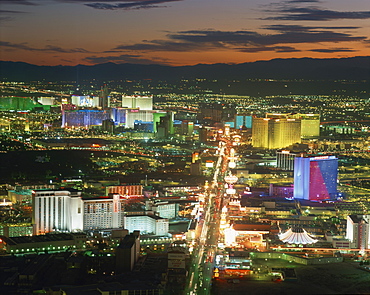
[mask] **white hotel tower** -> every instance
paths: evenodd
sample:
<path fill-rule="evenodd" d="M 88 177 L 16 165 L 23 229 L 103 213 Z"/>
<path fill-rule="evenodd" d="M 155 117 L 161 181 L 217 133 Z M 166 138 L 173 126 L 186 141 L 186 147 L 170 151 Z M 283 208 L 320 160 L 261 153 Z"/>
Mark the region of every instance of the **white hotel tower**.
<path fill-rule="evenodd" d="M 153 97 L 151 96 L 122 96 L 122 107 L 125 108 L 133 108 L 133 109 L 137 108 L 140 110 L 153 110 Z"/>
<path fill-rule="evenodd" d="M 74 190 L 35 190 L 32 195 L 33 207 L 32 224 L 33 222 L 33 234 L 36 235 L 44 234 L 49 232 L 58 231 L 64 231 L 69 232 L 83 230 L 83 202 L 81 198 L 81 193 Z"/>

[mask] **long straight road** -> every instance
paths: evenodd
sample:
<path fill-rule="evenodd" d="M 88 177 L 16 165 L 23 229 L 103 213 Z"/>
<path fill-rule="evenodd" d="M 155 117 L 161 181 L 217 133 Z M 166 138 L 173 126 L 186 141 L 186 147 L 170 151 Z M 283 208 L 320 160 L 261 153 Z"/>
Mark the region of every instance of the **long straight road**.
<path fill-rule="evenodd" d="M 197 244 L 193 251 L 191 265 L 189 271 L 189 277 L 185 294 L 188 295 L 206 295 L 210 294 L 213 274 L 213 268 L 218 242 L 221 208 L 220 204 L 222 199 L 223 189 L 217 187 L 218 182 L 220 177 L 223 177 L 222 172 L 225 144 L 224 142 L 220 142 L 218 160 L 216 165 L 212 184 L 209 188 L 205 189 L 205 201 L 203 214 L 199 224 L 201 228 L 200 234 L 197 240 Z"/>

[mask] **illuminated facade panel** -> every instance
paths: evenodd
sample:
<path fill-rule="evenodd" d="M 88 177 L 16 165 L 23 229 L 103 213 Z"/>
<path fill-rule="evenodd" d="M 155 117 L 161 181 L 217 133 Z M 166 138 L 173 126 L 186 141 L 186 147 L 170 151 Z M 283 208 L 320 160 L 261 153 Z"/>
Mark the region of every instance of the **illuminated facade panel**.
<path fill-rule="evenodd" d="M 303 138 L 307 138 L 316 137 L 320 136 L 320 115 L 318 114 L 297 114 L 297 115 L 301 120 L 301 135 Z"/>
<path fill-rule="evenodd" d="M 303 138 L 307 138 L 318 137 L 320 134 L 320 114 L 312 114 L 290 113 L 285 114 L 273 113 L 267 113 L 265 118 L 281 119 L 285 118 L 286 119 L 295 119 L 300 120 L 301 124 L 301 137 Z"/>
<path fill-rule="evenodd" d="M 246 115 L 236 115 L 235 118 L 235 128 L 242 128 L 240 127 L 244 126 L 248 128 L 252 128 L 252 116 Z"/>
<path fill-rule="evenodd" d="M 102 125 L 103 120 L 106 120 L 111 119 L 112 115 L 111 116 L 111 111 L 105 110 L 77 110 L 73 111 L 64 111 L 62 115 L 62 127 L 84 127 L 94 125 Z"/>
<path fill-rule="evenodd" d="M 269 120 L 265 118 L 253 118 L 252 139 L 252 143 L 253 147 L 257 147 L 266 148 L 268 147 L 268 126 Z"/>
<path fill-rule="evenodd" d="M 121 186 L 108 186 L 106 189 L 106 194 L 119 194 L 123 196 L 131 196 L 138 197 L 143 195 L 143 186 L 141 185 L 123 185 Z"/>
<path fill-rule="evenodd" d="M 38 102 L 42 104 L 43 105 L 55 105 L 55 97 L 39 97 L 38 100 Z"/>
<path fill-rule="evenodd" d="M 126 122 L 126 113 L 127 109 L 123 108 L 113 108 L 111 109 L 112 113 L 112 116 L 115 123 L 115 125 L 119 125 L 127 123 Z"/>
<path fill-rule="evenodd" d="M 153 97 L 151 96 L 122 96 L 122 107 L 127 108 L 137 108 L 141 110 L 153 110 Z"/>
<path fill-rule="evenodd" d="M 294 160 L 297 155 L 296 153 L 293 153 L 287 150 L 283 150 L 281 151 L 277 151 L 276 155 L 277 163 L 277 168 L 279 168 L 283 170 L 293 171 L 294 167 Z"/>
<path fill-rule="evenodd" d="M 337 192 L 338 159 L 334 156 L 322 156 L 320 157 L 296 157 L 294 167 L 294 198 L 314 201 L 318 201 L 332 199 L 336 198 Z"/>
<path fill-rule="evenodd" d="M 76 95 L 72 95 L 71 97 L 71 101 L 73 105 L 75 105 L 85 107 L 98 107 L 99 105 L 99 97 L 81 96 Z"/>
<path fill-rule="evenodd" d="M 168 219 L 176 218 L 177 216 L 178 208 L 178 204 L 175 203 L 161 202 L 153 205 L 151 208 L 153 211 L 157 212 L 160 217 Z"/>
<path fill-rule="evenodd" d="M 161 121 L 166 120 L 161 118 L 164 118 L 170 115 L 166 112 L 157 112 L 153 114 L 153 132 L 157 133 L 158 131 L 158 125 L 160 125 Z M 173 127 L 173 114 L 171 114 L 169 119 L 170 119 L 171 122 L 170 123 L 168 122 L 166 123 L 172 124 Z"/>

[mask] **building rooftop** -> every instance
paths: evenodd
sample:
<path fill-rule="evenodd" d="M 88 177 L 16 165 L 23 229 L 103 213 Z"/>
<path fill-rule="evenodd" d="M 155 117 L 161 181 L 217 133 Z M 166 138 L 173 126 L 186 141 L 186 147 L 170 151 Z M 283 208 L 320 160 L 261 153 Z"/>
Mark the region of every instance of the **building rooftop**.
<path fill-rule="evenodd" d="M 166 219 L 156 215 L 145 215 L 136 214 L 132 215 L 127 215 L 126 218 L 135 217 L 149 217 L 157 220 L 161 220 Z"/>
<path fill-rule="evenodd" d="M 367 220 L 361 215 L 350 215 L 348 216 L 352 219 L 353 223 L 360 223 L 362 221 L 366 223 L 367 223 Z"/>
<path fill-rule="evenodd" d="M 49 234 L 41 235 L 29 236 L 9 237 L 3 237 L 2 235 L 2 238 L 7 244 L 12 245 L 23 244 L 27 243 L 48 242 L 58 241 L 73 240 L 74 236 L 75 235 L 79 235 L 82 233 L 59 233 L 57 234 Z"/>
<path fill-rule="evenodd" d="M 54 189 L 50 189 L 47 188 L 43 189 L 33 189 L 32 191 L 36 192 L 40 192 L 55 191 L 59 191 L 57 192 L 63 191 L 67 191 L 77 193 L 75 192 L 80 192 L 80 190 L 72 188 L 68 188 Z"/>
<path fill-rule="evenodd" d="M 267 223 L 241 223 L 237 222 L 233 224 L 233 226 L 234 230 L 239 231 L 269 231 L 271 228 L 271 224 Z"/>
<path fill-rule="evenodd" d="M 131 249 L 135 243 L 135 238 L 130 236 L 126 236 L 122 242 L 121 242 L 117 248 L 122 249 Z"/>

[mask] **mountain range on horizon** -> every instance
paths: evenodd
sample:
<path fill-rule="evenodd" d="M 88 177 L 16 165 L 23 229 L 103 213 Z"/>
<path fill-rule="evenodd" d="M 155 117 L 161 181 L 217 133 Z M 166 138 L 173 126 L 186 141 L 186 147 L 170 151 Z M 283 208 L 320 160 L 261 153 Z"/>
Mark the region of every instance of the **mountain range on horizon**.
<path fill-rule="evenodd" d="M 325 80 L 370 80 L 370 56 L 358 56 L 360 57 L 322 59 L 306 58 L 276 59 L 237 64 L 199 64 L 191 66 L 177 66 L 132 64 L 126 63 L 122 64 L 108 63 L 93 65 L 59 66 L 40 66 L 22 62 L 0 61 L 0 79 L 3 81 L 38 81 L 42 80 L 51 81 L 80 81 L 96 79 L 101 81 L 110 80 L 122 80 L 127 79 L 138 80 L 149 79 L 156 80 L 175 81 L 181 79 L 188 79 L 199 78 L 228 80 L 259 79 L 302 79 Z"/>

